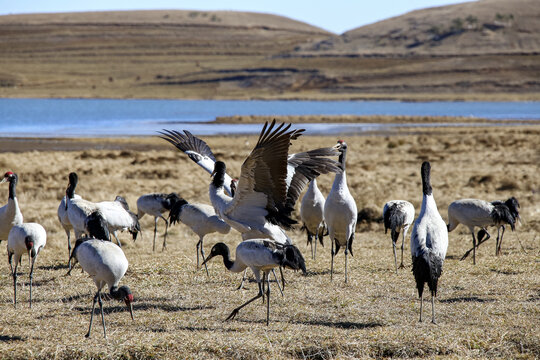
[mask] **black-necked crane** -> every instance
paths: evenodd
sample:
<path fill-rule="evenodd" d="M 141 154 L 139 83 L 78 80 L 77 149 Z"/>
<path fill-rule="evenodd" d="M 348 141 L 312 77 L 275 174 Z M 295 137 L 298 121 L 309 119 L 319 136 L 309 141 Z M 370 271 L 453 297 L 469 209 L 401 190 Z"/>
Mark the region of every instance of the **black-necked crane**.
<path fill-rule="evenodd" d="M 339 161 L 343 172 L 336 174 L 331 190 L 325 202 L 324 211 L 324 216 L 326 224 L 328 228 L 329 237 L 332 243 L 331 260 L 331 280 L 333 276 L 334 257 L 342 246 L 344 247 L 345 259 L 345 282 L 347 282 L 347 258 L 349 250 L 353 256 L 352 246 L 355 235 L 355 231 L 357 219 L 357 207 L 355 201 L 348 188 L 346 174 L 346 162 L 347 146 L 346 142 L 339 140 L 335 148 L 340 152 Z"/>
<path fill-rule="evenodd" d="M 96 302 L 98 302 L 100 307 L 104 336 L 106 339 L 106 329 L 103 310 L 102 296 L 101 291 L 104 286 L 108 286 L 110 295 L 113 299 L 125 301 L 133 320 L 133 296 L 129 287 L 125 286 L 118 287 L 120 281 L 126 272 L 128 267 L 128 262 L 121 248 L 112 242 L 95 239 L 78 239 L 73 251 L 73 255 L 93 280 L 97 288 L 97 292 L 93 298 L 93 302 L 89 327 L 86 337 L 90 337 Z"/>
<path fill-rule="evenodd" d="M 413 268 L 412 269 L 415 279 L 420 301 L 420 314 L 419 321 L 422 322 L 423 294 L 424 285 L 426 282 L 431 293 L 432 311 L 432 323 L 436 323 L 435 319 L 434 300 L 437 294 L 437 290 L 438 280 L 442 273 L 442 269 L 448 246 L 448 233 L 446 225 L 439 213 L 436 205 L 430 180 L 430 163 L 426 161 L 422 163 L 421 170 L 423 197 L 420 213 L 414 224 L 411 236 L 411 251 Z"/>
<path fill-rule="evenodd" d="M 29 257 L 30 270 L 29 277 L 30 281 L 29 294 L 29 300 L 30 308 L 32 305 L 32 286 L 33 274 L 35 262 L 41 250 L 46 244 L 46 231 L 40 224 L 34 223 L 24 223 L 22 224 L 13 226 L 10 231 L 8 237 L 8 243 L 7 247 L 8 259 L 13 278 L 14 294 L 13 302 L 15 307 L 17 303 L 17 269 L 23 254 L 27 253 Z M 13 257 L 15 258 L 13 267 Z"/>
<path fill-rule="evenodd" d="M 184 129 L 184 134 L 174 131 L 163 130 L 161 137 L 185 153 L 196 163 L 214 176 L 209 188 L 210 199 L 218 215 L 226 222 L 241 233 L 244 240 L 255 238 L 269 238 L 280 243 L 292 243 L 282 228 L 287 229 L 296 222 L 289 217 L 296 202 L 307 183 L 321 174 L 341 171 L 337 162 L 329 157 L 339 155 L 334 148 L 324 148 L 288 155 L 288 151 L 291 141 L 297 138 L 303 133 L 304 129 L 289 130 L 292 124 L 275 126 L 275 119 L 271 124 L 265 123 L 255 147 L 242 165 L 241 174 L 234 197 L 226 194 L 232 194 L 231 185 L 233 180 L 226 172 L 226 164 L 216 160 L 209 146 L 203 141 Z"/>
<path fill-rule="evenodd" d="M 414 207 L 410 202 L 403 200 L 391 200 L 384 205 L 383 212 L 384 225 L 386 234 L 389 228 L 391 231 L 391 235 L 396 275 L 398 271 L 396 251 L 396 243 L 399 237 L 400 231 L 402 231 L 401 258 L 401 263 L 400 268 L 404 268 L 403 257 L 404 247 L 404 243 L 408 230 L 414 219 L 415 211 Z"/>
<path fill-rule="evenodd" d="M 325 199 L 318 187 L 316 179 L 313 179 L 310 183 L 307 190 L 302 199 L 300 209 L 300 216 L 303 224 L 303 228 L 306 230 L 307 236 L 307 244 L 311 246 L 312 259 L 314 260 L 316 255 L 317 241 L 319 241 L 322 247 L 324 246 L 323 239 L 326 228 L 326 225 L 324 221 L 324 209 Z"/>
<path fill-rule="evenodd" d="M 499 202 L 492 203 L 478 199 L 462 199 L 452 202 L 448 207 L 448 217 L 449 221 L 447 226 L 448 232 L 453 231 L 460 223 L 467 226 L 472 235 L 473 241 L 473 264 L 476 264 L 476 248 L 484 236 L 488 235 L 484 241 L 489 238 L 486 228 L 489 226 L 497 226 L 497 228 L 506 223 L 510 225 L 514 231 L 516 219 L 510 209 L 505 203 Z M 480 239 L 477 241 L 474 231 L 475 226 L 481 228 L 478 235 Z M 499 235 L 497 238 L 496 253 L 499 245 Z M 465 259 L 469 252 L 467 252 L 461 259 Z M 512 202 L 512 198 L 506 201 Z"/>
<path fill-rule="evenodd" d="M 20 210 L 16 194 L 16 187 L 18 180 L 18 175 L 8 170 L 4 175 L 0 183 L 9 182 L 8 195 L 8 200 L 6 205 L 0 207 L 0 240 L 7 240 L 11 229 L 15 225 L 23 224 L 23 216 Z"/>
<path fill-rule="evenodd" d="M 226 320 L 232 320 L 242 308 L 259 298 L 264 296 L 264 284 L 265 280 L 267 284 L 266 294 L 267 308 L 267 315 L 266 324 L 269 325 L 270 303 L 270 283 L 268 277 L 269 272 L 277 267 L 283 267 L 295 270 L 301 270 L 305 275 L 306 271 L 304 260 L 299 250 L 293 245 L 283 245 L 267 239 L 251 239 L 241 242 L 236 248 L 236 258 L 232 261 L 228 246 L 223 243 L 217 243 L 212 248 L 210 254 L 203 264 L 204 264 L 214 257 L 219 255 L 223 257 L 223 261 L 225 266 L 229 271 L 237 273 L 244 271 L 248 267 L 253 271 L 258 285 L 259 291 L 257 295 L 232 311 Z M 259 276 L 261 271 L 263 272 L 263 277 Z"/>
<path fill-rule="evenodd" d="M 171 224 L 175 224 L 177 222 L 182 222 L 200 237 L 196 246 L 197 268 L 199 268 L 199 251 L 204 262 L 205 256 L 203 242 L 204 236 L 211 233 L 216 232 L 223 234 L 227 234 L 230 230 L 231 227 L 216 215 L 214 208 L 210 205 L 197 203 L 189 203 L 184 199 L 180 198 L 170 210 L 169 219 Z M 208 276 L 208 270 L 205 263 L 206 272 Z"/>
<path fill-rule="evenodd" d="M 85 223 L 85 232 L 87 236 L 77 239 L 77 242 L 81 243 L 90 239 L 97 239 L 105 241 L 110 241 L 110 234 L 108 230 L 108 226 L 106 221 L 102 215 L 99 210 L 95 210 L 86 218 Z M 75 252 L 71 252 L 68 262 L 69 265 L 69 269 L 66 275 L 70 275 L 73 268 L 72 263 L 73 261 L 74 265 L 77 260 L 75 256 Z"/>
<path fill-rule="evenodd" d="M 162 219 L 165 223 L 166 227 L 163 241 L 166 245 L 166 241 L 169 223 L 163 215 L 171 210 L 174 205 L 180 198 L 175 192 L 167 194 L 165 193 L 151 193 L 140 196 L 137 200 L 137 208 L 138 210 L 137 215 L 139 220 L 146 214 L 154 217 L 154 226 L 153 251 L 155 251 L 155 244 L 157 233 L 157 227 L 158 219 Z"/>
<path fill-rule="evenodd" d="M 500 200 L 496 200 L 491 202 L 494 206 L 501 205 L 503 204 L 507 206 L 510 212 L 515 220 L 515 226 L 517 222 L 521 224 L 521 217 L 519 213 L 520 206 L 518 201 L 515 197 L 511 197 L 505 201 Z M 501 223 L 497 228 L 496 251 L 496 256 L 500 255 L 503 237 L 505 230 L 505 224 Z M 482 242 L 482 238 L 485 234 L 487 236 L 484 241 L 489 239 L 490 235 L 486 229 L 482 229 L 483 233 L 481 237 L 479 232 L 478 242 L 480 243 Z M 501 230 L 502 228 L 502 234 Z"/>
<path fill-rule="evenodd" d="M 73 172 L 69 174 L 69 184 L 66 190 L 66 196 L 69 200 L 65 203 L 69 221 L 73 227 L 76 238 L 80 238 L 85 233 L 86 219 L 92 212 L 99 210 L 101 214 L 105 219 L 107 223 L 109 231 L 114 235 L 119 245 L 121 245 L 116 233 L 119 230 L 128 230 L 132 235 L 135 241 L 138 232 L 140 232 L 140 227 L 137 216 L 130 211 L 126 201 L 121 196 L 117 196 L 114 201 L 105 201 L 96 203 L 83 199 L 75 199 L 74 192 L 78 182 L 78 175 Z"/>

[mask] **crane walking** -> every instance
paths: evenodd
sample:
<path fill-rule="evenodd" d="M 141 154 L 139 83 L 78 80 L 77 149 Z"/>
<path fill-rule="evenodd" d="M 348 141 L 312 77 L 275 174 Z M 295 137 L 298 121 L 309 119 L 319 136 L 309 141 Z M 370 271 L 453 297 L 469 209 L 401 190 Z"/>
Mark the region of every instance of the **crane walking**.
<path fill-rule="evenodd" d="M 226 320 L 232 320 L 238 313 L 241 309 L 257 299 L 264 296 L 264 286 L 263 284 L 266 280 L 267 286 L 266 292 L 267 312 L 266 324 L 269 325 L 270 307 L 270 286 L 268 275 L 271 270 L 279 266 L 296 270 L 301 270 L 306 275 L 306 270 L 304 260 L 299 250 L 293 245 L 283 245 L 267 239 L 252 239 L 241 242 L 236 249 L 236 258 L 232 261 L 228 246 L 221 242 L 214 245 L 211 250 L 210 254 L 203 264 L 204 264 L 214 257 L 219 255 L 223 257 L 224 266 L 230 271 L 236 273 L 244 271 L 248 266 L 253 272 L 257 282 L 259 290 L 257 295 L 233 310 Z M 261 280 L 260 272 L 264 272 Z"/>
<path fill-rule="evenodd" d="M 100 307 L 104 336 L 106 339 L 106 329 L 104 316 L 101 290 L 106 285 L 108 286 L 110 295 L 113 299 L 125 301 L 133 321 L 133 296 L 128 286 L 118 286 L 128 267 L 128 262 L 122 249 L 114 243 L 97 239 L 78 239 L 72 254 L 81 265 L 84 271 L 88 273 L 93 280 L 97 288 L 97 292 L 93 298 L 93 302 L 89 327 L 86 337 L 91 337 L 92 325 L 96 302 L 98 302 Z"/>
<path fill-rule="evenodd" d="M 7 249 L 8 255 L 8 260 L 13 278 L 14 294 L 13 303 L 16 308 L 17 301 L 17 269 L 23 254 L 27 253 L 29 257 L 30 269 L 29 277 L 30 281 L 29 290 L 29 306 L 32 307 L 32 285 L 34 266 L 41 249 L 46 245 L 46 231 L 40 224 L 34 223 L 25 223 L 13 226 L 9 233 Z M 15 256 L 15 263 L 13 267 L 12 260 Z"/>
<path fill-rule="evenodd" d="M 157 233 L 157 227 L 158 219 L 162 219 L 165 223 L 166 227 L 163 242 L 165 247 L 168 230 L 169 222 L 163 215 L 165 213 L 171 210 L 176 202 L 180 200 L 180 197 L 175 192 L 167 194 L 165 193 L 151 193 L 140 196 L 137 200 L 137 216 L 139 220 L 146 214 L 154 217 L 154 227 L 153 250 L 155 252 L 155 244 Z"/>

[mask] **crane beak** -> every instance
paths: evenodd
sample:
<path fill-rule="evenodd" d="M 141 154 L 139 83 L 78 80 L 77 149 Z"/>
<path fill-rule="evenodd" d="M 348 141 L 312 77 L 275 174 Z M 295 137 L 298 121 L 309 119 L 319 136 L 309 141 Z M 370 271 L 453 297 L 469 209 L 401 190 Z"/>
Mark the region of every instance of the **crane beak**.
<path fill-rule="evenodd" d="M 125 299 L 125 302 L 130 312 L 130 317 L 131 315 L 132 320 L 134 320 L 133 309 L 132 301 L 128 300 L 130 299 Z"/>
<path fill-rule="evenodd" d="M 203 261 L 202 265 L 201 263 L 201 268 L 211 259 L 215 256 L 211 254 Z"/>
<path fill-rule="evenodd" d="M 0 182 L 0 184 L 6 182 L 7 181 L 7 177 L 4 177 Z"/>
<path fill-rule="evenodd" d="M 216 173 L 215 169 L 214 169 L 211 174 L 211 177 L 214 177 Z"/>

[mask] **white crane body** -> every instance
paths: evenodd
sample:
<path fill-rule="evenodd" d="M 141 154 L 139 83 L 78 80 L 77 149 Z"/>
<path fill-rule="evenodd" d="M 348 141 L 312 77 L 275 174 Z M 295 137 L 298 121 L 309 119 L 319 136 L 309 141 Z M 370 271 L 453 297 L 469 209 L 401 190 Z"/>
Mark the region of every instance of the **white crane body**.
<path fill-rule="evenodd" d="M 324 232 L 326 228 L 324 217 L 325 198 L 317 186 L 317 182 L 314 178 L 310 183 L 306 192 L 301 202 L 300 212 L 300 216 L 307 233 L 308 238 L 307 242 L 311 245 L 312 257 L 314 260 L 316 255 L 317 240 L 323 245 Z M 313 244 L 313 237 L 315 237 L 315 240 Z"/>
<path fill-rule="evenodd" d="M 37 258 L 40 252 L 46 244 L 46 232 L 42 225 L 35 223 L 23 223 L 12 227 L 8 236 L 8 241 L 7 248 L 8 258 L 14 282 L 14 306 L 16 306 L 17 290 L 17 269 L 23 254 L 27 253 L 29 255 L 30 267 L 29 277 L 30 279 L 30 295 L 29 300 L 30 308 L 32 305 L 32 284 L 34 265 Z M 14 266 L 12 263 L 12 258 L 15 257 Z"/>
<path fill-rule="evenodd" d="M 216 232 L 223 234 L 227 234 L 230 230 L 230 226 L 220 218 L 217 216 L 213 207 L 209 205 L 196 203 L 191 204 L 180 197 L 171 210 L 169 218 L 171 223 L 182 222 L 200 237 L 196 247 L 197 263 L 197 267 L 199 267 L 199 251 L 204 261 L 205 258 L 204 247 L 204 236 L 211 233 Z M 205 265 L 207 273 L 208 274 L 207 266 Z"/>
<path fill-rule="evenodd" d="M 0 207 L 0 240 L 7 240 L 11 229 L 15 225 L 19 225 L 23 223 L 23 216 L 20 209 L 16 195 L 16 187 L 18 180 L 17 175 L 12 172 L 6 172 L 3 178 L 0 183 L 9 182 L 8 196 L 8 200 L 6 205 Z"/>
<path fill-rule="evenodd" d="M 79 239 L 73 251 L 73 255 L 81 265 L 84 271 L 88 273 L 96 285 L 97 291 L 93 299 L 93 303 L 88 333 L 85 335 L 90 338 L 96 301 L 99 302 L 104 333 L 106 339 L 106 330 L 104 317 L 101 291 L 106 285 L 112 298 L 125 301 L 133 320 L 133 296 L 130 290 L 127 286 L 118 287 L 120 281 L 128 269 L 128 262 L 122 249 L 112 242 L 95 239 Z"/>
<path fill-rule="evenodd" d="M 345 261 L 345 283 L 348 279 L 347 268 L 347 261 L 349 250 L 353 256 L 352 246 L 358 214 L 357 213 L 357 207 L 354 199 L 350 193 L 347 183 L 346 170 L 346 164 L 347 144 L 340 139 L 334 148 L 340 152 L 339 161 L 343 171 L 336 173 L 334 181 L 331 190 L 326 199 L 324 207 L 324 217 L 332 245 L 331 254 L 331 280 L 333 277 L 333 269 L 334 257 L 338 252 L 340 247 L 344 247 Z"/>

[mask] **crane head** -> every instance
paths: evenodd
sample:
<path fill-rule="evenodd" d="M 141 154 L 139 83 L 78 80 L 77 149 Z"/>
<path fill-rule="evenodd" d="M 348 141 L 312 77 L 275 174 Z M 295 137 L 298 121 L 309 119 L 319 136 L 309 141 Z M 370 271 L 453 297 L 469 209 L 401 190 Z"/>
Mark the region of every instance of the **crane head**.
<path fill-rule="evenodd" d="M 130 312 L 130 313 L 132 320 L 134 320 L 133 311 L 133 305 L 132 305 L 134 298 L 132 293 L 129 287 L 127 286 L 124 286 L 120 287 L 119 292 L 121 292 L 123 296 L 123 299 Z"/>
<path fill-rule="evenodd" d="M 341 152 L 343 152 L 343 150 L 347 149 L 347 143 L 343 140 L 338 140 L 337 144 L 333 147 L 335 149 Z"/>
<path fill-rule="evenodd" d="M 1 183 L 3 183 L 9 181 L 15 177 L 15 174 L 13 172 L 9 171 L 5 173 L 3 178 L 0 182 Z"/>

